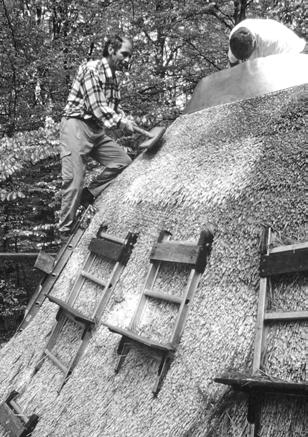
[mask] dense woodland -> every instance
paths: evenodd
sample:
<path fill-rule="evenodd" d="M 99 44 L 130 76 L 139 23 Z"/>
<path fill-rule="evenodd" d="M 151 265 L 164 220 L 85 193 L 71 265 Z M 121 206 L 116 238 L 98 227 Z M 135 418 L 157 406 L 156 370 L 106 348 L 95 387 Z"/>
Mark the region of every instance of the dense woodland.
<path fill-rule="evenodd" d="M 0 104 L 0 252 L 35 252 L 42 248 L 50 252 L 55 251 L 58 246 L 56 226 L 60 197 L 60 165 L 57 147 L 58 137 L 58 125 L 68 92 L 77 67 L 82 61 L 101 57 L 104 42 L 109 35 L 116 33 L 124 34 L 133 40 L 134 47 L 132 68 L 129 74 L 122 77 L 122 89 L 123 107 L 142 127 L 151 128 L 157 125 L 168 125 L 180 115 L 199 80 L 203 77 L 227 67 L 227 47 L 228 35 L 233 26 L 247 17 L 263 17 L 274 18 L 285 23 L 303 37 L 307 37 L 307 9 L 304 0 L 218 0 L 213 2 L 201 0 L 0 0 L 0 59 L 1 63 L 0 80 L 1 85 Z M 0 316 L 9 317 L 22 309 L 34 285 L 31 260 L 16 260 L 0 257 Z M 140 139 L 134 136 L 124 137 L 121 132 L 112 132 L 123 146 L 127 147 L 132 156 L 139 154 L 136 145 Z M 95 165 L 89 161 L 89 169 L 95 171 Z"/>

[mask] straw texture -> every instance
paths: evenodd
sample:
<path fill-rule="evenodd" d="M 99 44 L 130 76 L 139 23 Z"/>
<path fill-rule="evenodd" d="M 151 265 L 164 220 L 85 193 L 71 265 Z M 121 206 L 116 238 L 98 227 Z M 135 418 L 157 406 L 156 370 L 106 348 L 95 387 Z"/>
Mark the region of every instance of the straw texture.
<path fill-rule="evenodd" d="M 263 224 L 272 226 L 281 241 L 302 240 L 306 235 L 305 223 L 304 178 L 306 132 L 304 112 L 304 85 L 294 88 L 231 104 L 219 106 L 181 117 L 166 131 L 163 147 L 154 155 L 143 154 L 111 184 L 95 203 L 99 210 L 52 292 L 58 297 L 65 298 L 86 256 L 87 246 L 101 224 L 108 226 L 108 233 L 124 238 L 128 231 L 140 233 L 136 245 L 102 319 L 122 327 L 127 327 L 135 310 L 149 264 L 150 249 L 162 228 L 171 231 L 175 240 L 198 240 L 200 231 L 210 225 L 216 228 L 211 257 L 191 305 L 181 342 L 158 397 L 153 399 L 151 391 L 156 375 L 158 363 L 140 350 L 131 350 L 119 374 L 114 374 L 119 336 L 110 332 L 102 325 L 98 327 L 84 355 L 58 396 L 57 391 L 61 374 L 47 359 L 36 375 L 32 373 L 46 343 L 56 312 L 55 305 L 47 302 L 28 328 L 0 350 L 0 396 L 1 400 L 13 389 L 21 393 L 18 402 L 28 414 L 37 413 L 41 418 L 33 433 L 34 437 L 60 436 L 97 437 L 154 437 L 159 436 L 182 437 L 238 437 L 247 435 L 246 398 L 212 381 L 230 368 L 250 374 L 258 293 L 259 238 Z M 265 364 L 267 374 L 292 381 L 306 380 L 307 323 L 270 329 Z M 261 437 L 303 437 L 308 427 L 307 405 L 304 401 L 279 397 L 266 399 L 262 407 L 262 425 L 260 431 Z M 274 285 L 273 308 L 298 310 L 307 307 L 307 275 L 291 275 L 285 282 L 279 277 Z M 167 337 L 176 308 L 150 302 L 139 327 L 140 331 L 162 341 Z M 173 294 L 180 295 L 188 275 L 171 265 L 163 273 L 159 285 Z M 57 347 L 57 353 L 66 361 L 78 342 L 78 331 L 72 326 L 68 326 Z M 77 307 L 88 315 L 91 310 L 99 290 L 90 285 Z M 103 275 L 111 267 L 104 263 L 94 266 L 94 273 Z"/>

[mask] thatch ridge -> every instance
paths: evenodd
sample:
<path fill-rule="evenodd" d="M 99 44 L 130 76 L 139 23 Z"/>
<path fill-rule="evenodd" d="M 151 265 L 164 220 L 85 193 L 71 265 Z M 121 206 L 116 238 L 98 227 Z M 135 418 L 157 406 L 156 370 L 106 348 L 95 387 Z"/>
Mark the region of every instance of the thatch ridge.
<path fill-rule="evenodd" d="M 131 351 L 118 375 L 113 374 L 119 337 L 101 325 L 93 337 L 85 354 L 59 395 L 55 394 L 60 373 L 47 359 L 40 371 L 32 378 L 32 371 L 43 349 L 57 309 L 48 301 L 28 328 L 0 350 L 0 392 L 1 400 L 12 388 L 22 393 L 19 402 L 29 414 L 35 411 L 41 418 L 32 436 L 123 436 L 127 437 L 148 436 L 245 436 L 246 399 L 232 393 L 226 396 L 226 388 L 213 382 L 213 378 L 231 368 L 246 372 L 251 369 L 252 349 L 255 329 L 258 283 L 259 237 L 263 225 L 271 225 L 281 238 L 303 239 L 305 235 L 303 166 L 305 159 L 304 85 L 241 102 L 219 106 L 180 117 L 167 131 L 163 147 L 153 156 L 141 155 L 97 200 L 98 212 L 52 293 L 64 298 L 86 254 L 87 245 L 101 223 L 108 225 L 108 232 L 123 238 L 130 231 L 139 233 L 138 241 L 116 288 L 114 296 L 103 319 L 126 327 L 131 319 L 147 269 L 150 250 L 161 229 L 171 230 L 174 239 L 196 240 L 202 228 L 210 223 L 216 228 L 210 261 L 191 306 L 180 346 L 157 399 L 153 399 L 151 392 L 158 364 L 139 351 Z M 305 343 L 302 331 L 287 328 L 278 344 L 272 346 L 266 361 L 267 370 L 282 378 L 300 380 L 304 377 L 297 368 L 305 362 Z M 304 435 L 307 418 L 304 413 L 305 403 L 280 400 L 265 402 L 262 436 Z M 283 290 L 277 304 L 281 306 L 292 300 L 294 311 L 305 301 L 307 279 L 305 275 L 293 275 L 286 290 L 277 280 L 277 290 Z M 170 319 L 165 307 L 161 305 L 150 308 L 141 329 L 150 329 L 150 316 L 158 310 L 165 315 L 155 333 L 157 337 L 164 336 Z M 66 354 L 68 340 L 59 343 L 59 353 Z M 181 281 L 181 275 L 177 274 L 168 284 L 173 287 Z M 72 329 L 70 346 L 76 346 L 76 333 Z M 87 299 L 89 304 L 93 303 L 95 290 L 91 289 L 91 297 Z M 277 329 L 269 335 L 278 340 Z M 290 345 L 292 350 L 291 358 L 286 362 Z M 287 426 L 292 434 L 283 434 Z"/>

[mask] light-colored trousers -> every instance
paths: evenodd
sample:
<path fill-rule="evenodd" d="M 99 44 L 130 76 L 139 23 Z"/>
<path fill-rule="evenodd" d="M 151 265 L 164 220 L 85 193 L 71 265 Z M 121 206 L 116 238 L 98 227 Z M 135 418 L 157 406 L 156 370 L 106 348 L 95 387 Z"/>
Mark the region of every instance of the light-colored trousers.
<path fill-rule="evenodd" d="M 88 188 L 95 198 L 102 192 L 106 185 L 131 163 L 131 159 L 124 150 L 116 142 L 106 135 L 104 130 L 91 120 L 83 120 L 75 118 L 63 118 L 61 122 L 60 137 L 60 151 L 62 174 L 62 197 L 59 228 L 61 232 L 70 230 L 74 220 L 76 212 L 78 208 L 81 194 L 83 187 L 85 172 L 86 157 L 90 156 L 104 166 L 103 170 L 95 180 L 90 184 Z"/>

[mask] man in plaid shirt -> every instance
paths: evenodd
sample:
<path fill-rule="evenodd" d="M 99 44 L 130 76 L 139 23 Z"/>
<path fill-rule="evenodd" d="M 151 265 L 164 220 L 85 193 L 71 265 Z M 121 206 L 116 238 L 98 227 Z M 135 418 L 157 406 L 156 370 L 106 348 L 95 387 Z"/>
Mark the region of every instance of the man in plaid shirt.
<path fill-rule="evenodd" d="M 127 38 L 116 36 L 106 42 L 102 59 L 84 63 L 80 66 L 72 86 L 61 123 L 60 136 L 60 152 L 62 167 L 62 201 L 61 205 L 59 229 L 64 239 L 70 232 L 79 204 L 86 206 L 94 202 L 95 197 L 99 195 L 109 182 L 131 163 L 131 159 L 121 147 L 104 132 L 106 128 L 120 128 L 130 132 L 134 131 L 133 122 L 125 117 L 124 113 L 120 106 L 120 93 L 115 71 L 121 71 L 128 69 L 132 50 L 132 44 Z M 85 175 L 85 156 L 90 156 L 105 167 L 99 176 L 87 188 L 82 189 Z"/>

